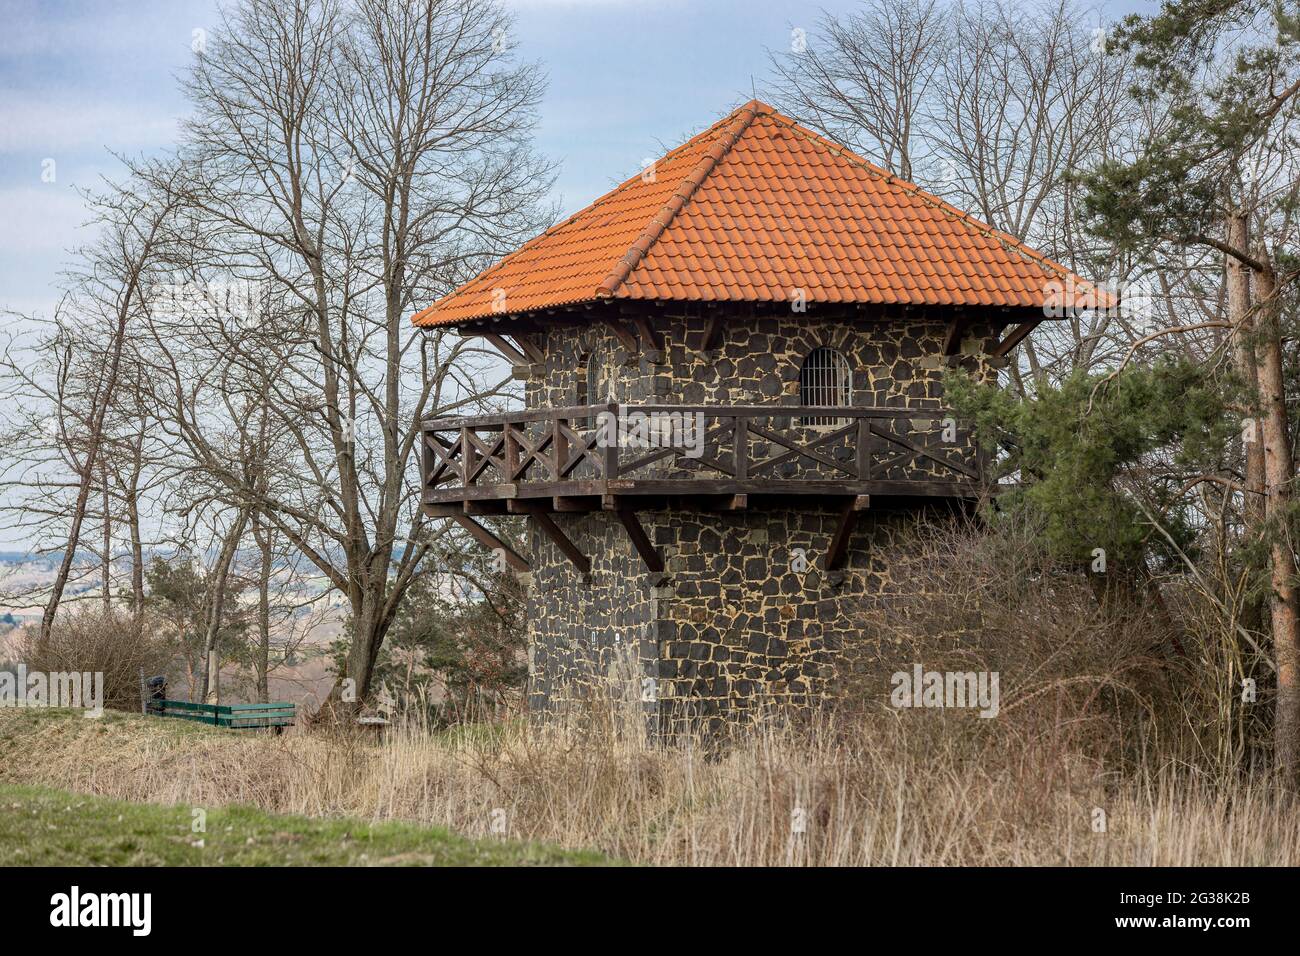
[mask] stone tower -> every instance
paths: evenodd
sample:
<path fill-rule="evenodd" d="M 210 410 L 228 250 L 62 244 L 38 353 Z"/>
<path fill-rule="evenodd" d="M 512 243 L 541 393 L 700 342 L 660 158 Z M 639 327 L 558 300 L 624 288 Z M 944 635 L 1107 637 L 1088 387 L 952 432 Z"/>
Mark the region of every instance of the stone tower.
<path fill-rule="evenodd" d="M 888 542 L 894 531 L 928 509 L 960 508 L 978 494 L 981 464 L 964 428 L 945 411 L 941 383 L 951 367 L 992 380 L 1013 348 L 1042 320 L 1066 313 L 1097 292 L 1063 267 L 754 100 L 414 317 L 418 327 L 452 326 L 492 343 L 525 381 L 525 408 L 497 415 L 424 421 L 422 505 L 428 514 L 453 517 L 488 547 L 503 547 L 479 516 L 528 515 L 528 554 L 506 557 L 529 576 L 528 623 L 531 705 L 541 710 L 583 695 L 615 671 L 628 679 L 650 718 L 663 731 L 698 720 L 715 725 L 767 703 L 806 706 L 825 692 L 842 648 L 854 640 L 857 616 L 889 580 Z"/>

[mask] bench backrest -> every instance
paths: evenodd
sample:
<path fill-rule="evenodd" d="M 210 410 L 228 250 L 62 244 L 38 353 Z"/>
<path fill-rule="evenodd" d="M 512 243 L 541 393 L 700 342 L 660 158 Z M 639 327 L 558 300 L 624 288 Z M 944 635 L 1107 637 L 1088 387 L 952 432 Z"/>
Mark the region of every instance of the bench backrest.
<path fill-rule="evenodd" d="M 296 714 L 296 705 L 290 702 L 278 702 L 222 705 L 170 700 L 147 701 L 147 709 L 150 714 L 193 720 L 216 726 L 247 729 L 261 727 L 284 726 L 292 725 Z"/>

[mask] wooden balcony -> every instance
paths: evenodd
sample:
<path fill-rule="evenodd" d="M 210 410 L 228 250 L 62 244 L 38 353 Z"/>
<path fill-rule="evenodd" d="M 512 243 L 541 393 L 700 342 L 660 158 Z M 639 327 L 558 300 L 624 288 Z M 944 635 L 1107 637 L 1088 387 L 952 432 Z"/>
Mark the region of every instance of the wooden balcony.
<path fill-rule="evenodd" d="M 978 496 L 982 462 L 965 429 L 956 427 L 945 410 L 852 407 L 628 405 L 603 404 L 564 408 L 530 409 L 477 417 L 426 419 L 422 424 L 422 505 L 430 515 L 524 513 L 663 507 L 669 503 L 717 507 L 745 507 L 750 497 L 824 496 L 837 498 L 972 498 Z"/>

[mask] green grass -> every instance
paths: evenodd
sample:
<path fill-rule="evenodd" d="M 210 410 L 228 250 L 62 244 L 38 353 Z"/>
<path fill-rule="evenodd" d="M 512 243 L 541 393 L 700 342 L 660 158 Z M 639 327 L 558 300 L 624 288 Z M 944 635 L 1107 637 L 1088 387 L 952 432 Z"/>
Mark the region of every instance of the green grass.
<path fill-rule="evenodd" d="M 541 845 L 504 840 L 471 840 L 442 829 L 395 822 L 370 823 L 351 819 L 323 819 L 271 814 L 243 806 L 207 809 L 204 832 L 193 832 L 194 808 L 118 801 L 41 787 L 0 783 L 0 866 L 38 865 L 173 866 L 305 866 L 315 865 L 442 866 L 598 865 L 610 862 L 595 853 L 566 851 Z"/>
<path fill-rule="evenodd" d="M 66 708 L 26 708 L 0 707 L 0 740 L 19 732 L 25 732 L 55 724 L 59 724 L 90 728 L 100 727 L 165 729 L 183 734 L 219 734 L 227 732 L 227 728 L 219 728 L 193 721 L 147 717 L 136 712 L 105 710 L 100 718 L 88 718 L 82 710 Z"/>

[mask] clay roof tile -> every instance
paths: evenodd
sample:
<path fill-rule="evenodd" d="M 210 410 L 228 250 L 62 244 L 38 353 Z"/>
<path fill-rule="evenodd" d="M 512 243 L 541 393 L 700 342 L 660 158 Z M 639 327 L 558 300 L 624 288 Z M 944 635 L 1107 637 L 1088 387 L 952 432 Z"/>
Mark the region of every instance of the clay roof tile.
<path fill-rule="evenodd" d="M 440 326 L 485 317 L 500 309 L 498 290 L 505 290 L 505 309 L 510 314 L 610 298 L 708 300 L 784 299 L 792 288 L 804 288 L 809 301 L 1014 306 L 1042 306 L 1051 295 L 1050 283 L 1105 305 L 1112 300 L 1064 267 L 754 99 L 657 161 L 653 178 L 637 174 L 414 316 L 416 326 Z"/>

